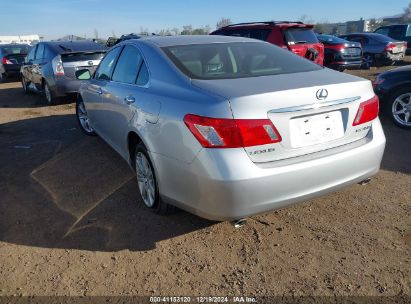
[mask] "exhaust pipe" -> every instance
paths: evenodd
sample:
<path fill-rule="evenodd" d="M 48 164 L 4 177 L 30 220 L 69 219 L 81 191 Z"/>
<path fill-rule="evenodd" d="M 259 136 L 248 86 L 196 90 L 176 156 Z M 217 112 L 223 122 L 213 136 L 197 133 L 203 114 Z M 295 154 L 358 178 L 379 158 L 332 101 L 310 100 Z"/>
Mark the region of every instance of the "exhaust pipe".
<path fill-rule="evenodd" d="M 365 186 L 365 184 L 366 186 L 369 182 L 370 184 L 371 178 L 368 178 L 364 180 L 360 182 L 359 181 L 359 185 Z"/>
<path fill-rule="evenodd" d="M 234 227 L 234 228 L 238 229 L 244 226 L 247 222 L 247 220 L 243 218 L 241 219 L 239 219 L 232 222 L 232 223 Z"/>

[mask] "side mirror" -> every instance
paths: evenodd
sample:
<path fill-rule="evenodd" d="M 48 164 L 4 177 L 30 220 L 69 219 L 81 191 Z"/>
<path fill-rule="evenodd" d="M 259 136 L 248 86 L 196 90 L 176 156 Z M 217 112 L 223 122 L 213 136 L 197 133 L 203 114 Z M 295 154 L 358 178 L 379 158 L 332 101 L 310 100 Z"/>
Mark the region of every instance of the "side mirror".
<path fill-rule="evenodd" d="M 75 75 L 78 80 L 90 80 L 91 78 L 91 74 L 89 70 L 87 69 L 81 69 L 76 71 L 75 70 Z"/>

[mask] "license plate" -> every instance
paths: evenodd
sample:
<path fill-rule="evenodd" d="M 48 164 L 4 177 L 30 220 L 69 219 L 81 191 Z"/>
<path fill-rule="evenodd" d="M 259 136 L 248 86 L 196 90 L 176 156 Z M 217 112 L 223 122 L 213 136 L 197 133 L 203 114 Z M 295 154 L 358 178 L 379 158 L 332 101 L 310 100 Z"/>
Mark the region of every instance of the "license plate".
<path fill-rule="evenodd" d="M 396 47 L 394 48 L 393 49 L 393 53 L 398 53 L 403 52 L 404 48 L 405 47 Z"/>
<path fill-rule="evenodd" d="M 291 146 L 295 148 L 318 144 L 334 140 L 344 136 L 344 129 L 342 119 L 341 111 L 335 111 L 326 113 L 291 119 L 290 122 Z"/>

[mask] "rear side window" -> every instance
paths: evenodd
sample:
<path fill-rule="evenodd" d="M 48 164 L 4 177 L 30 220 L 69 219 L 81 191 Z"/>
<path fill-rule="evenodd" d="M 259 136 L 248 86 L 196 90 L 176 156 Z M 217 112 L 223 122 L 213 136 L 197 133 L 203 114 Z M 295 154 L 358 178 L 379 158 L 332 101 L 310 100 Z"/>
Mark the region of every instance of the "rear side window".
<path fill-rule="evenodd" d="M 144 61 L 143 61 L 141 66 L 140 69 L 136 83 L 137 85 L 142 86 L 146 85 L 148 83 L 149 79 L 149 75 L 147 67 Z"/>
<path fill-rule="evenodd" d="M 121 50 L 120 46 L 115 48 L 108 53 L 107 54 L 101 62 L 95 74 L 95 79 L 102 80 L 110 80 L 111 73 L 114 67 L 115 61 L 117 57 Z"/>
<path fill-rule="evenodd" d="M 389 33 L 389 28 L 385 27 L 384 28 L 380 28 L 375 31 L 375 33 L 381 34 L 382 35 L 386 35 L 386 37 Z"/>
<path fill-rule="evenodd" d="M 35 57 L 35 59 L 43 59 L 44 57 L 44 43 L 43 45 L 42 43 L 38 45 Z"/>
<path fill-rule="evenodd" d="M 406 31 L 406 26 L 392 26 L 390 27 L 389 36 L 392 38 L 396 40 L 403 40 L 405 39 Z"/>
<path fill-rule="evenodd" d="M 35 53 L 37 48 L 37 46 L 35 47 L 33 47 L 28 54 L 26 60 L 26 62 L 29 62 L 34 60 Z"/>
<path fill-rule="evenodd" d="M 188 76 L 195 79 L 230 79 L 262 76 L 283 74 L 312 71 L 321 69 L 321 67 L 305 59 L 295 55 L 288 51 L 268 43 L 256 42 L 244 42 L 240 43 L 226 43 L 204 44 L 173 46 L 162 48 L 179 69 Z"/>
<path fill-rule="evenodd" d="M 132 84 L 136 83 L 137 78 L 141 65 L 142 61 L 142 57 L 139 51 L 135 47 L 129 46 L 125 46 L 119 58 L 117 63 L 111 80 L 124 83 Z"/>
<path fill-rule="evenodd" d="M 270 29 L 228 29 L 215 33 L 219 35 L 232 36 L 243 37 L 261 40 L 266 41 L 268 36 L 271 31 Z"/>
<path fill-rule="evenodd" d="M 319 42 L 317 38 L 312 29 L 306 28 L 289 28 L 284 31 L 285 39 L 289 44 L 297 44 L 308 43 L 312 44 L 317 43 Z"/>

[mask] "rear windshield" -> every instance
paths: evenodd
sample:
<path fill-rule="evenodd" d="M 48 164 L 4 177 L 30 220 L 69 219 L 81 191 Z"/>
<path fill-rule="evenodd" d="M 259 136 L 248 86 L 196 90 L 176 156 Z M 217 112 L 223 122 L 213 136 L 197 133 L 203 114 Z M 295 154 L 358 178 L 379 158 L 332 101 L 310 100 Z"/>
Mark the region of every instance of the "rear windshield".
<path fill-rule="evenodd" d="M 2 46 L 1 49 L 2 53 L 5 55 L 19 54 L 26 55 L 29 51 L 30 47 L 25 45 L 15 45 L 11 46 Z"/>
<path fill-rule="evenodd" d="M 318 43 L 318 40 L 315 34 L 312 29 L 306 28 L 290 28 L 286 30 L 285 31 L 285 38 L 288 43 L 291 44 L 309 43 L 311 44 Z"/>
<path fill-rule="evenodd" d="M 87 61 L 94 60 L 101 60 L 105 53 L 106 52 L 94 52 L 92 53 L 79 53 L 67 54 L 63 54 L 61 55 L 62 59 L 62 61 L 67 62 Z"/>
<path fill-rule="evenodd" d="M 325 43 L 334 44 L 347 43 L 347 40 L 342 39 L 335 36 L 329 35 L 319 35 L 317 36 L 319 41 Z"/>
<path fill-rule="evenodd" d="M 312 71 L 321 69 L 322 67 L 290 52 L 268 43 L 254 42 L 237 42 L 233 43 L 222 43 L 204 44 L 173 46 L 162 48 L 169 57 L 181 71 L 191 78 L 198 79 L 230 79 L 283 74 Z"/>

